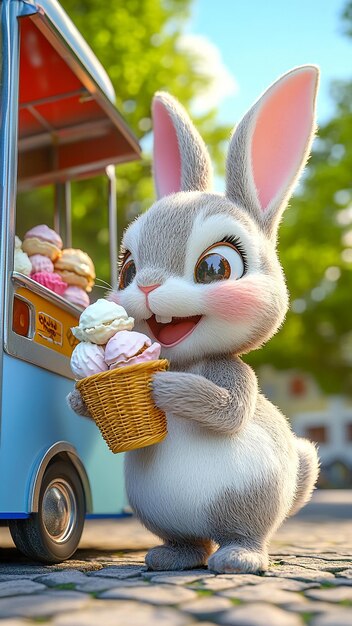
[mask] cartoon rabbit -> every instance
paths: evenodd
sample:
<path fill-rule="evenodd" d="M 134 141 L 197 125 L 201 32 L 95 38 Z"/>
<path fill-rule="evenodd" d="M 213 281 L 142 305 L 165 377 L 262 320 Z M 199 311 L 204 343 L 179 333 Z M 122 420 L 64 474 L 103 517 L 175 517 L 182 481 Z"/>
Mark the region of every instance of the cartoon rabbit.
<path fill-rule="evenodd" d="M 144 525 L 162 539 L 164 544 L 149 551 L 145 562 L 152 570 L 178 570 L 207 565 L 215 573 L 254 572 L 268 568 L 268 541 L 285 518 L 298 510 L 309 500 L 318 475 L 318 460 L 315 448 L 309 441 L 296 438 L 283 414 L 260 393 L 255 374 L 239 357 L 269 340 L 282 324 L 289 304 L 285 281 L 276 251 L 277 229 L 284 209 L 308 156 L 315 128 L 315 102 L 319 71 L 313 66 L 301 66 L 284 75 L 263 94 L 237 126 L 230 143 L 227 164 L 225 194 L 210 192 L 212 174 L 206 147 L 180 104 L 166 93 L 157 93 L 153 102 L 154 138 L 154 172 L 159 200 L 128 227 L 123 239 L 123 259 L 118 290 L 110 296 L 135 318 L 135 329 L 152 337 L 162 345 L 162 356 L 170 361 L 170 371 L 157 373 L 153 380 L 153 400 L 167 415 L 168 435 L 162 443 L 126 453 L 126 486 L 130 504 Z M 84 408 L 75 394 L 71 398 L 72 407 L 84 413 Z"/>

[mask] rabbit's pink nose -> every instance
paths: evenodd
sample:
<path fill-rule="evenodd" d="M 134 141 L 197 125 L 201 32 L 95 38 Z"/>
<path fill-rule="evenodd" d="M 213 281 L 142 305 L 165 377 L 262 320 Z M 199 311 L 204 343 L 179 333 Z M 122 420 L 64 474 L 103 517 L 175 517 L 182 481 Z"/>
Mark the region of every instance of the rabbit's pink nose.
<path fill-rule="evenodd" d="M 145 286 L 140 286 L 139 284 L 139 289 L 144 292 L 144 293 L 148 295 L 150 292 L 154 290 L 160 286 L 160 284 L 153 284 L 155 285 Z"/>

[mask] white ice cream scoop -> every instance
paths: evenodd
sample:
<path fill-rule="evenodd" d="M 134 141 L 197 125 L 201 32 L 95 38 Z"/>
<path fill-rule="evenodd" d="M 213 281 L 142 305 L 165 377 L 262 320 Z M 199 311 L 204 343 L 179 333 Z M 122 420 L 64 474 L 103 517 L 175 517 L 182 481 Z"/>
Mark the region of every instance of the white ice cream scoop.
<path fill-rule="evenodd" d="M 124 308 L 116 303 L 108 301 L 104 299 L 98 299 L 96 302 L 86 308 L 84 312 L 81 314 L 78 327 L 72 328 L 72 332 L 76 338 L 82 341 L 103 345 L 118 331 L 125 330 L 132 330 L 134 323 L 134 319 L 128 316 Z"/>
<path fill-rule="evenodd" d="M 74 375 L 77 380 L 108 370 L 108 367 L 104 359 L 104 348 L 96 344 L 87 342 L 83 342 L 78 344 L 73 351 L 71 358 L 71 369 Z"/>
<path fill-rule="evenodd" d="M 149 337 L 141 333 L 132 331 L 120 331 L 108 341 L 105 350 L 105 363 L 112 369 L 128 365 L 135 365 L 144 362 L 159 359 L 161 347 L 159 343 L 152 343 Z"/>
<path fill-rule="evenodd" d="M 27 276 L 30 276 L 32 269 L 32 265 L 28 256 L 28 255 L 19 248 L 16 248 L 14 254 L 14 270 Z"/>

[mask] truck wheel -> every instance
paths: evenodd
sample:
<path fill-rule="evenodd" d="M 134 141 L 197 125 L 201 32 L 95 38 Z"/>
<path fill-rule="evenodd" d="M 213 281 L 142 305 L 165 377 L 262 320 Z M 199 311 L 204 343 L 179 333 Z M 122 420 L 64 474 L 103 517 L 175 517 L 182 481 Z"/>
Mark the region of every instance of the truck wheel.
<path fill-rule="evenodd" d="M 33 513 L 28 519 L 20 520 L 10 520 L 9 525 L 11 534 L 17 548 L 29 558 L 47 563 L 58 563 L 70 557 L 76 550 L 80 540 L 83 529 L 86 509 L 84 492 L 81 481 L 73 465 L 62 460 L 56 460 L 49 465 L 44 474 L 40 490 L 39 499 L 38 513 Z"/>

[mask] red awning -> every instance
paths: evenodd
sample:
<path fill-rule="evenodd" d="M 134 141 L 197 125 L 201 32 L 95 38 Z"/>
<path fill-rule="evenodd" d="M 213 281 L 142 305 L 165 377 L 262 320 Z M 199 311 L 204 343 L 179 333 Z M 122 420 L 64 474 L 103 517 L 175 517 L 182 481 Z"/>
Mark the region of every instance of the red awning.
<path fill-rule="evenodd" d="M 19 108 L 19 153 L 18 182 L 21 189 L 92 175 L 104 170 L 107 165 L 120 163 L 139 158 L 140 149 L 136 139 L 107 95 L 97 83 L 66 40 L 61 36 L 47 16 L 39 14 L 20 18 L 20 85 Z"/>

